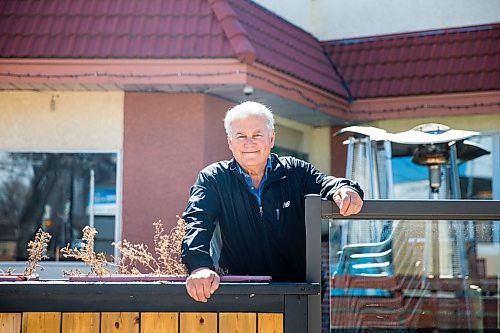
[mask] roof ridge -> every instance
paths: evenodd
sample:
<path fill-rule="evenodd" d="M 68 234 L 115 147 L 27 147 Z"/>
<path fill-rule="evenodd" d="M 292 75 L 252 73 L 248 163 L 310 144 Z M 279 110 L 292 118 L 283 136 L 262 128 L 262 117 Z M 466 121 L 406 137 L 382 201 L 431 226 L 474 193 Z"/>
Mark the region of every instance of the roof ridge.
<path fill-rule="evenodd" d="M 452 77 L 453 76 L 482 73 L 485 71 L 483 70 L 460 70 L 455 72 L 443 74 L 444 73 L 416 74 L 409 75 L 397 74 L 393 74 L 382 78 L 378 77 L 374 78 L 368 78 L 372 81 L 378 82 L 394 80 L 402 80 L 408 78 L 408 77 L 421 79 L 426 78 L 433 78 L 440 77 L 444 75 Z M 363 82 L 367 80 L 367 78 L 357 78 L 351 80 L 351 83 L 358 82 Z M 493 70 L 490 72 L 500 72 L 500 70 Z"/>
<path fill-rule="evenodd" d="M 237 15 L 226 0 L 207 0 L 212 10 L 219 21 L 222 28 L 226 36 L 238 59 L 245 64 L 253 64 L 256 58 L 256 51 L 249 39 L 248 34 L 239 21 Z"/>
<path fill-rule="evenodd" d="M 392 40 L 439 35 L 482 31 L 487 30 L 494 30 L 500 28 L 500 23 L 489 23 L 489 24 L 455 27 L 431 29 L 429 30 L 421 30 L 398 33 L 358 37 L 339 39 L 320 41 L 320 43 L 326 46 L 344 44 L 357 44 L 375 42 L 385 40 Z"/>

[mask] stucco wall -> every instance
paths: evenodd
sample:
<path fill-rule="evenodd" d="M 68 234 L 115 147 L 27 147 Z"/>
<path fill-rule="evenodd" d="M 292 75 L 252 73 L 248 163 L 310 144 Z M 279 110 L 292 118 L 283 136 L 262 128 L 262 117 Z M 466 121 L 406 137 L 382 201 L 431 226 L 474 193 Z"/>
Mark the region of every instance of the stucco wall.
<path fill-rule="evenodd" d="M 294 24 L 311 33 L 321 40 L 330 40 L 416 31 L 492 23 L 500 21 L 500 0 L 442 0 L 438 1 L 430 0 L 410 1 L 388 0 L 255 0 L 254 1 Z"/>
<path fill-rule="evenodd" d="M 229 109 L 235 105 L 234 103 L 218 98 L 207 95 L 205 95 L 204 133 L 205 137 L 203 141 L 205 149 L 204 154 L 204 164 L 207 165 L 217 161 L 232 158 L 231 152 L 228 147 L 223 121 L 226 113 Z"/>
<path fill-rule="evenodd" d="M 168 230 L 175 225 L 176 215 L 180 215 L 185 208 L 190 188 L 194 182 L 199 171 L 209 163 L 230 157 L 222 122 L 223 115 L 231 104 L 213 97 L 199 94 L 131 93 L 125 94 L 124 160 L 123 193 L 122 217 L 123 221 L 123 238 L 133 242 L 151 243 L 153 234 L 153 222 L 161 219 Z"/>
<path fill-rule="evenodd" d="M 475 25 L 498 22 L 500 18 L 500 1 L 496 0 L 442 0 L 438 1 L 430 0 L 409 1 L 391 0 L 313 0 L 312 5 L 312 19 L 313 25 L 312 30 L 314 35 L 321 40 L 339 39 L 368 36 L 401 33 L 406 32 Z"/>
<path fill-rule="evenodd" d="M 330 137 L 330 127 L 321 127 L 319 128 L 314 128 L 311 134 L 312 138 L 310 147 L 311 155 L 311 161 L 318 169 L 327 174 L 332 174 L 336 176 L 340 175 L 333 173 L 332 169 L 331 160 L 331 151 L 337 149 L 337 147 L 332 147 Z"/>
<path fill-rule="evenodd" d="M 312 32 L 313 30 L 313 22 L 311 22 L 312 12 L 312 3 L 318 0 L 252 0 L 255 2 L 278 15 L 282 17 L 286 20 L 298 26 L 307 31 Z"/>
<path fill-rule="evenodd" d="M 53 150 L 121 150 L 123 141 L 123 92 L 67 92 L 63 91 L 49 92 L 14 91 L 1 91 L 0 96 L 0 150 L 32 150 L 36 151 Z M 54 101 L 51 108 L 51 100 L 54 95 Z"/>
<path fill-rule="evenodd" d="M 489 115 L 477 115 L 459 116 L 437 117 L 414 118 L 373 121 L 362 125 L 382 128 L 390 132 L 399 132 L 408 130 L 418 125 L 426 123 L 438 123 L 443 124 L 455 129 L 469 130 L 483 132 L 500 132 L 500 116 L 497 114 L 491 114 Z"/>
<path fill-rule="evenodd" d="M 279 116 L 275 116 L 276 128 L 276 145 L 284 148 L 291 149 L 309 154 L 309 159 L 312 164 L 324 173 L 329 174 L 331 173 L 330 157 L 330 127 L 320 127 L 316 128 L 285 118 Z"/>

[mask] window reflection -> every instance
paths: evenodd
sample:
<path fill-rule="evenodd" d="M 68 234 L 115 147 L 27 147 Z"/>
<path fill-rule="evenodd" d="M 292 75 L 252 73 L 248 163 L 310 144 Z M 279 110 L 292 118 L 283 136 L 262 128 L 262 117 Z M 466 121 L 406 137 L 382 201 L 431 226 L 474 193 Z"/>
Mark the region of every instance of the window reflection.
<path fill-rule="evenodd" d="M 99 233 L 96 238 L 96 249 L 112 255 L 111 243 L 114 239 L 116 207 L 116 177 L 117 157 L 116 153 L 39 153 L 1 152 L 0 157 L 0 261 L 27 260 L 27 244 L 39 228 L 50 233 L 53 237 L 47 253 L 51 260 L 59 260 L 59 249 L 69 243 L 73 246 L 78 246 L 82 228 L 92 220 Z M 94 189 L 94 204 L 90 206 L 91 188 Z"/>
<path fill-rule="evenodd" d="M 498 280 L 500 276 L 500 242 L 492 240 L 492 226 L 499 222 L 487 221 L 446 221 L 442 220 L 408 221 L 377 221 L 385 228 L 370 242 L 359 243 L 351 236 L 363 228 L 367 221 L 345 220 L 329 220 L 330 254 L 330 278 L 328 283 L 330 299 L 330 331 L 354 330 L 364 332 L 384 332 L 395 329 L 414 331 L 493 331 L 498 328 Z"/>
<path fill-rule="evenodd" d="M 493 148 L 493 138 L 490 134 L 476 137 L 469 139 L 482 146 L 492 153 L 459 164 L 460 199 L 477 199 L 481 200 L 493 198 L 492 189 L 492 180 L 494 176 L 494 171 L 493 162 L 494 154 L 499 154 Z M 429 178 L 427 167 L 416 165 L 412 162 L 412 156 L 405 156 L 401 157 L 392 157 L 392 164 L 395 198 L 402 199 L 428 199 L 428 176 Z M 447 199 L 447 195 L 442 195 L 440 199 Z"/>
<path fill-rule="evenodd" d="M 493 199 L 492 190 L 493 166 L 493 156 L 490 154 L 463 163 L 459 168 L 461 192 L 461 199 Z M 485 135 L 470 139 L 481 145 L 494 154 L 496 153 L 493 148 L 493 140 L 492 136 Z"/>

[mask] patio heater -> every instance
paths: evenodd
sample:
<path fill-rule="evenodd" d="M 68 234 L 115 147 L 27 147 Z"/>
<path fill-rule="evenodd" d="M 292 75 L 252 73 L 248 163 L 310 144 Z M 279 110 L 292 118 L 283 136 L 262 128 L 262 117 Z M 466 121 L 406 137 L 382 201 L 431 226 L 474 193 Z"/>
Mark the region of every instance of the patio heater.
<path fill-rule="evenodd" d="M 411 130 L 393 134 L 379 128 L 355 126 L 345 128 L 334 135 L 347 134 L 351 136 L 343 143 L 348 145 L 348 152 L 346 170 L 346 176 L 359 182 L 365 190 L 365 197 L 372 199 L 393 198 L 392 168 L 391 157 L 411 156 L 413 163 L 427 167 L 429 174 L 429 199 L 460 199 L 460 182 L 458 168 L 459 164 L 490 153 L 478 144 L 466 140 L 479 134 L 477 132 L 452 129 L 445 125 L 433 123 L 417 125 Z M 363 221 L 365 223 L 351 223 L 343 228 L 340 242 L 341 246 L 358 243 L 370 243 L 383 241 L 388 233 L 384 228 L 390 231 L 397 227 L 397 222 Z M 453 226 L 454 231 L 451 235 L 449 226 L 434 221 L 426 226 L 426 239 L 436 239 L 440 233 L 442 242 L 450 245 L 446 251 L 463 246 L 465 239 L 462 226 Z M 452 256 L 439 252 L 439 245 L 436 241 L 431 255 L 429 247 L 425 247 L 424 257 L 432 259 L 433 267 L 429 270 L 438 275 L 442 267 L 448 267 L 447 273 L 452 273 L 452 267 L 458 267 L 458 263 L 452 264 Z M 461 257 L 466 253 L 462 250 L 458 249 Z M 462 274 L 468 274 L 460 268 Z"/>
<path fill-rule="evenodd" d="M 348 145 L 346 176 L 359 181 L 366 190 L 368 198 L 388 198 L 382 193 L 393 193 L 391 157 L 411 156 L 414 164 L 428 167 L 429 199 L 460 199 L 460 183 L 458 165 L 489 153 L 485 148 L 466 140 L 480 133 L 469 131 L 455 130 L 441 124 L 430 123 L 417 126 L 408 131 L 392 134 L 380 128 L 353 126 L 342 129 L 336 134 L 349 133 L 351 137 L 343 143 Z M 386 221 L 385 225 L 391 227 L 389 236 L 386 240 L 383 232 L 367 240 L 366 236 L 373 227 L 377 225 L 377 221 L 362 221 L 359 225 L 353 222 L 342 225 L 341 248 L 336 274 L 372 274 L 380 260 L 386 260 L 389 264 L 386 268 L 378 270 L 379 275 L 397 274 L 412 278 L 417 261 L 422 261 L 420 275 L 431 277 L 460 276 L 464 277 L 464 290 L 468 290 L 465 279 L 469 274 L 464 223 L 460 221 L 439 222 L 429 215 L 430 223 L 425 223 L 423 230 L 421 224 L 411 225 L 403 232 L 398 231 L 398 221 Z M 359 258 L 365 260 L 362 267 L 373 267 L 372 271 L 360 272 L 347 269 L 342 270 L 344 263 L 346 267 L 355 267 L 353 260 L 346 257 L 354 258 L 353 253 Z M 420 240 L 423 235 L 424 244 L 409 241 L 408 237 L 418 237 Z M 468 310 L 473 307 L 468 297 L 465 302 Z M 391 253 L 393 257 L 383 258 L 384 253 Z M 370 249 L 378 249 L 378 253 L 371 253 Z M 400 258 L 395 268 L 395 257 Z M 359 236 L 361 232 L 365 238 Z"/>
<path fill-rule="evenodd" d="M 459 164 L 490 153 L 479 145 L 466 140 L 479 134 L 477 132 L 452 129 L 445 125 L 433 123 L 425 124 L 419 125 L 408 131 L 388 135 L 387 137 L 393 144 L 394 148 L 412 156 L 412 162 L 416 164 L 428 167 L 429 173 L 429 199 L 460 199 L 460 186 L 458 168 Z M 442 182 L 446 182 L 447 187 L 443 189 Z M 400 153 L 399 156 L 406 155 Z M 443 193 L 440 195 L 441 189 Z"/>
<path fill-rule="evenodd" d="M 357 181 L 363 189 L 365 194 L 365 199 L 389 199 L 394 197 L 392 175 L 392 165 L 391 161 L 392 155 L 391 142 L 386 139 L 388 133 L 382 129 L 373 127 L 351 126 L 342 129 L 333 135 L 349 134 L 349 138 L 343 142 L 347 147 L 346 178 L 352 179 Z M 340 242 L 342 246 L 351 243 L 364 243 L 377 242 L 385 238 L 393 228 L 383 221 L 368 221 L 359 222 L 351 221 L 342 228 L 341 240 Z M 347 225 L 349 225 L 349 232 L 347 232 Z"/>
<path fill-rule="evenodd" d="M 440 189 L 441 185 L 441 166 L 446 165 L 449 160 L 449 151 L 447 145 L 443 143 L 439 144 L 434 144 L 422 145 L 418 147 L 413 155 L 412 162 L 418 165 L 427 166 L 429 171 L 429 182 L 430 190 L 434 199 L 436 199 Z"/>
<path fill-rule="evenodd" d="M 408 131 L 392 135 L 391 140 L 400 144 L 415 145 L 412 157 L 412 162 L 418 165 L 427 166 L 429 171 L 429 199 L 461 199 L 461 194 L 458 167 L 460 163 L 472 160 L 490 153 L 479 145 L 466 140 L 480 133 L 451 129 L 443 124 L 430 123 L 417 126 Z M 469 290 L 465 278 L 470 275 L 466 246 L 467 242 L 464 223 L 459 221 L 450 221 L 446 223 L 440 223 L 435 219 L 429 224 L 425 224 L 425 237 L 431 246 L 425 246 L 423 253 L 424 267 L 427 267 L 427 271 L 436 277 L 457 275 L 463 277 L 463 290 Z M 472 309 L 473 305 L 466 293 L 465 305 L 468 312 Z M 446 182 L 446 188 L 442 187 L 443 178 Z M 468 316 L 468 328 L 472 327 Z M 432 264 L 428 263 L 432 258 Z"/>
<path fill-rule="evenodd" d="M 413 163 L 428 167 L 429 173 L 429 199 L 461 199 L 460 181 L 458 169 L 459 164 L 490 153 L 485 149 L 476 143 L 466 140 L 480 133 L 476 132 L 452 129 L 442 124 L 430 123 L 419 125 L 408 131 L 389 135 L 391 141 L 396 149 L 406 147 L 406 151 L 411 154 Z M 469 270 L 467 263 L 465 228 L 463 222 L 451 221 L 447 224 L 433 220 L 430 224 L 426 224 L 425 233 L 425 238 L 432 242 L 432 246 L 425 246 L 423 257 L 427 271 L 436 276 L 458 274 L 462 276 L 469 276 Z M 432 259 L 432 266 L 428 261 Z M 453 255 L 455 252 L 458 256 Z"/>
<path fill-rule="evenodd" d="M 392 168 L 391 157 L 397 157 L 412 156 L 412 162 L 418 165 L 427 166 L 429 170 L 429 199 L 460 199 L 460 190 L 458 168 L 459 164 L 490 153 L 486 149 L 468 139 L 479 134 L 478 132 L 451 129 L 445 125 L 433 123 L 419 125 L 408 131 L 393 134 L 375 127 L 350 126 L 339 131 L 335 135 L 349 133 L 351 137 L 343 143 L 348 145 L 348 152 L 346 170 L 346 177 L 351 178 L 359 182 L 365 190 L 365 196 L 372 199 L 393 198 Z M 450 187 L 451 191 L 444 191 L 442 183 L 446 183 L 446 190 Z"/>

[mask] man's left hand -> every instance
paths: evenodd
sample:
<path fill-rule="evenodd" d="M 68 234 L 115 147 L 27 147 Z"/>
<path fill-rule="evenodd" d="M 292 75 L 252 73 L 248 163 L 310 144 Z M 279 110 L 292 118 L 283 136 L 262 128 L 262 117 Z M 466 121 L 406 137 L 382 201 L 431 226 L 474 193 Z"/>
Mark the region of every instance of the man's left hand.
<path fill-rule="evenodd" d="M 341 188 L 337 190 L 333 197 L 333 200 L 339 208 L 341 215 L 346 216 L 359 213 L 361 210 L 363 205 L 363 201 L 357 192 L 350 188 L 346 187 L 347 188 Z"/>

